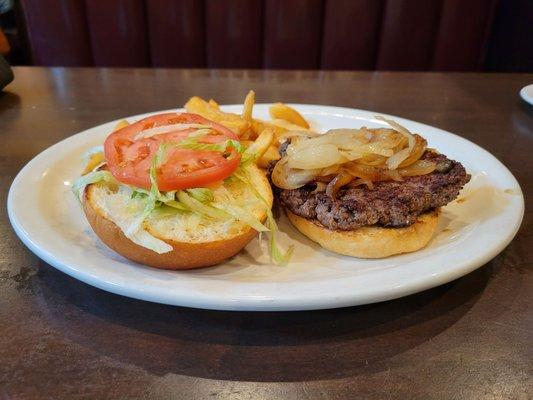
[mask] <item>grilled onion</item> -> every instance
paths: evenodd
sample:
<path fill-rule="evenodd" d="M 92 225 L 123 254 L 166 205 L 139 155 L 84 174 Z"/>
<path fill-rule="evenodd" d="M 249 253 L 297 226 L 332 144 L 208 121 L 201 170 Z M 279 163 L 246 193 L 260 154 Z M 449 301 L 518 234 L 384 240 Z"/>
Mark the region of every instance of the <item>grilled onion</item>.
<path fill-rule="evenodd" d="M 316 188 L 310 193 L 315 193 L 324 192 L 327 187 L 326 183 L 322 182 L 316 182 Z"/>
<path fill-rule="evenodd" d="M 406 167 L 401 168 L 397 170 L 400 175 L 404 177 L 424 175 L 428 174 L 432 172 L 436 169 L 436 165 L 434 162 L 427 160 L 419 160 Z"/>
<path fill-rule="evenodd" d="M 288 159 L 284 157 L 276 163 L 271 176 L 272 181 L 277 187 L 290 190 L 299 188 L 311 181 L 320 173 L 320 169 L 307 169 L 309 170 L 288 168 Z"/>
<path fill-rule="evenodd" d="M 370 129 L 364 127 L 360 129 L 335 129 L 318 136 L 311 136 L 306 132 L 296 132 L 286 150 L 286 154 L 276 165 L 272 173 L 272 180 L 275 185 L 284 189 L 296 189 L 312 181 L 328 183 L 326 191 L 329 195 L 334 197 L 342 186 L 365 184 L 370 187 L 377 181 L 400 181 L 405 177 L 427 174 L 434 171 L 435 163 L 419 159 L 427 149 L 427 141 L 419 135 L 412 133 L 404 127 L 393 121 L 382 117 L 375 117 L 390 125 L 393 129 L 388 128 Z"/>
<path fill-rule="evenodd" d="M 399 165 L 399 167 L 404 167 L 410 165 L 416 161 L 422 156 L 425 151 L 427 147 L 427 141 L 419 135 L 415 135 L 415 143 L 414 147 L 408 157 L 403 161 Z"/>
<path fill-rule="evenodd" d="M 356 187 L 362 185 L 366 185 L 371 191 L 374 187 L 373 182 L 367 179 L 363 179 L 357 178 L 350 182 L 347 186 L 350 187 Z"/>
<path fill-rule="evenodd" d="M 331 180 L 328 184 L 326 188 L 326 194 L 331 197 L 335 198 L 340 188 L 351 182 L 353 178 L 350 174 L 345 172 L 341 172 Z"/>
<path fill-rule="evenodd" d="M 308 146 L 304 147 L 299 151 L 294 152 L 288 159 L 288 164 L 290 168 L 308 169 L 321 168 L 325 168 L 332 165 L 345 163 L 348 160 L 338 149 L 334 144 L 323 144 L 316 146 Z"/>

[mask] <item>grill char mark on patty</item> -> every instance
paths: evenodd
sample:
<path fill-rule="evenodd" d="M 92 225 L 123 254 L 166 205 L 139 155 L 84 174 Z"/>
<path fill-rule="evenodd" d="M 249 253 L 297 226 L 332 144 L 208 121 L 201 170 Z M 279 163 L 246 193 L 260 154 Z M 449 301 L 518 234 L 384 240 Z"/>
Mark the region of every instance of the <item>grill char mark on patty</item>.
<path fill-rule="evenodd" d="M 352 188 L 342 188 L 336 199 L 332 199 L 323 192 L 317 193 L 312 193 L 315 188 L 315 184 L 310 184 L 298 189 L 292 190 L 276 189 L 277 198 L 282 205 L 295 214 L 308 219 L 315 219 L 327 228 L 335 230 L 353 230 L 363 226 L 375 225 L 387 227 L 403 227 L 411 225 L 416 222 L 418 216 L 424 213 L 447 204 L 455 199 L 462 187 L 471 179 L 461 164 L 431 150 L 427 150 L 421 159 L 431 160 L 437 164 L 436 170 L 430 174 L 413 177 L 407 177 L 401 182 L 391 181 L 374 183 L 374 189 L 369 189 L 363 185 Z"/>

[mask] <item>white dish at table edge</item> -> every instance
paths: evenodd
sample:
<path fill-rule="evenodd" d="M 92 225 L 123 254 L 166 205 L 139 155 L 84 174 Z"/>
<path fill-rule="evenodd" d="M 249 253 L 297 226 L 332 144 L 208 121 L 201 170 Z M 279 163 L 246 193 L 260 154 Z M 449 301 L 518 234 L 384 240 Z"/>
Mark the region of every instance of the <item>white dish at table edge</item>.
<path fill-rule="evenodd" d="M 271 266 L 267 253 L 257 240 L 253 240 L 242 253 L 222 265 L 205 269 L 178 272 L 153 269 L 126 260 L 103 245 L 91 230 L 79 205 L 69 188 L 81 171 L 81 156 L 86 149 L 101 143 L 119 119 L 84 131 L 59 142 L 38 155 L 23 168 L 12 183 L 8 198 L 8 215 L 17 235 L 35 254 L 49 264 L 81 281 L 110 292 L 138 299 L 173 305 L 220 310 L 275 311 L 324 309 L 365 304 L 397 298 L 437 286 L 458 278 L 485 264 L 503 250 L 516 234 L 524 213 L 524 200 L 518 183 L 506 167 L 487 151 L 467 140 L 437 128 L 394 116 L 361 110 L 317 105 L 292 104 L 320 131 L 335 128 L 384 126 L 383 122 L 374 119 L 375 114 L 391 118 L 427 139 L 430 146 L 461 162 L 472 175 L 472 180 L 460 194 L 461 201 L 452 203 L 444 208 L 442 221 L 437 234 L 427 247 L 417 252 L 378 260 L 364 260 L 337 255 L 321 248 L 297 232 L 289 223 L 284 215 L 279 216 L 280 244 L 285 247 L 296 244 L 294 256 L 288 266 Z M 254 109 L 254 117 L 268 119 L 268 104 L 257 104 Z M 242 105 L 221 106 L 225 111 L 240 112 Z M 131 121 L 162 111 L 158 111 L 126 118 Z"/>
<path fill-rule="evenodd" d="M 527 102 L 528 104 L 533 105 L 533 83 L 522 88 L 519 93 L 523 100 Z"/>

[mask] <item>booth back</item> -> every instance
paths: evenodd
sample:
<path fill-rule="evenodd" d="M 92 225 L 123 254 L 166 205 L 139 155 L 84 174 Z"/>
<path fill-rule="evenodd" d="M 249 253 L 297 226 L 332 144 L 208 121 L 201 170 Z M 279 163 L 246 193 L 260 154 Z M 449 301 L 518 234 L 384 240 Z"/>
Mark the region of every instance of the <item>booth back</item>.
<path fill-rule="evenodd" d="M 34 65 L 92 66 L 175 67 L 306 69 L 345 69 L 471 71 L 479 69 L 483 60 L 497 0 L 220 0 L 21 0 Z"/>

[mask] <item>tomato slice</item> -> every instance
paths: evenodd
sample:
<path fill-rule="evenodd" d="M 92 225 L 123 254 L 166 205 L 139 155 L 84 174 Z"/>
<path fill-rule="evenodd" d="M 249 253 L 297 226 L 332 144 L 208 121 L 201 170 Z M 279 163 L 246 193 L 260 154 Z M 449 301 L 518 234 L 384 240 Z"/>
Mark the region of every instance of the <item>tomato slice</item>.
<path fill-rule="evenodd" d="M 195 114 L 187 113 L 167 113 L 151 116 L 111 133 L 105 141 L 104 146 L 105 157 L 110 171 L 117 180 L 123 183 L 149 190 L 151 185 L 149 172 L 152 160 L 159 147 L 162 143 L 177 142 L 186 138 L 197 129 L 184 129 L 180 127 L 173 130 L 171 125 L 180 124 L 199 124 L 208 126 L 211 132 L 198 140 L 203 143 L 219 143 L 229 139 L 238 139 L 237 135 L 226 127 Z M 178 148 L 171 148 L 168 152 L 163 163 L 157 168 L 156 177 L 159 190 L 166 191 L 206 186 L 229 177 L 238 166 L 240 161 L 240 155 L 234 148 L 229 148 L 225 155 L 216 151 L 202 151 Z M 148 137 L 137 136 L 144 130 L 165 126 L 169 128 L 161 132 Z"/>

